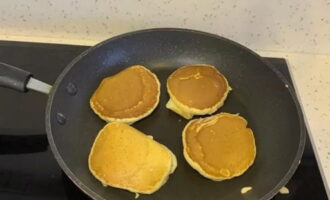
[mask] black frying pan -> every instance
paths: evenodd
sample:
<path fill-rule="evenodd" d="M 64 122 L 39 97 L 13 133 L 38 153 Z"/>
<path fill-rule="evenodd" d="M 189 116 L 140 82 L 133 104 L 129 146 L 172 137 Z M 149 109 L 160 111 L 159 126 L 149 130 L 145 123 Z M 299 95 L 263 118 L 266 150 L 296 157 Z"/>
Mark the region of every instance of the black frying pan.
<path fill-rule="evenodd" d="M 143 195 L 138 199 L 185 199 L 189 200 L 212 199 L 230 200 L 249 199 L 270 199 L 288 182 L 297 167 L 303 151 L 305 139 L 302 114 L 292 88 L 287 87 L 288 82 L 260 57 L 248 49 L 236 43 L 221 37 L 207 33 L 196 31 L 180 29 L 151 29 L 126 34 L 115 37 L 101 43 L 91 48 L 72 61 L 58 78 L 50 91 L 46 112 L 46 125 L 48 138 L 53 152 L 58 162 L 64 171 L 79 188 L 94 199 L 133 199 L 134 194 L 126 191 L 109 187 L 105 188 L 92 175 L 88 169 L 87 160 L 90 149 L 96 135 L 105 123 L 94 114 L 90 108 L 88 102 L 91 95 L 103 78 L 114 74 L 131 65 L 138 64 L 144 65 L 157 74 L 162 84 L 160 105 L 150 116 L 134 124 L 137 129 L 152 135 L 158 141 L 169 147 L 176 155 L 178 159 L 178 167 L 167 183 L 158 191 L 151 195 Z M 226 76 L 233 90 L 230 94 L 224 105 L 218 112 L 239 113 L 248 120 L 250 126 L 254 131 L 257 148 L 257 156 L 254 164 L 246 173 L 239 177 L 221 182 L 214 182 L 204 178 L 188 165 L 183 156 L 182 147 L 181 132 L 187 121 L 166 108 L 165 104 L 169 98 L 166 91 L 165 85 L 167 77 L 179 66 L 200 63 L 215 65 Z M 24 72 L 7 65 L 0 64 L 0 85 L 24 91 L 29 80 L 29 73 Z M 252 191 L 242 195 L 240 189 L 246 186 L 253 186 Z M 29 84 L 29 88 L 36 89 L 33 85 Z"/>

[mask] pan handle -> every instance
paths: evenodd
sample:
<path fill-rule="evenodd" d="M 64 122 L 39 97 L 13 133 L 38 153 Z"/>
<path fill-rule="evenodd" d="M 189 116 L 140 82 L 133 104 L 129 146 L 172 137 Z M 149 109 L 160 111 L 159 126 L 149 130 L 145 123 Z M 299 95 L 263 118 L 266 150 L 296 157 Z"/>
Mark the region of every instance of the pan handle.
<path fill-rule="evenodd" d="M 0 62 L 0 87 L 4 87 L 16 90 L 16 91 L 25 92 L 32 90 L 43 93 L 48 94 L 49 94 L 50 90 L 51 90 L 52 86 L 48 85 L 48 84 L 33 78 L 31 73 L 13 66 Z"/>

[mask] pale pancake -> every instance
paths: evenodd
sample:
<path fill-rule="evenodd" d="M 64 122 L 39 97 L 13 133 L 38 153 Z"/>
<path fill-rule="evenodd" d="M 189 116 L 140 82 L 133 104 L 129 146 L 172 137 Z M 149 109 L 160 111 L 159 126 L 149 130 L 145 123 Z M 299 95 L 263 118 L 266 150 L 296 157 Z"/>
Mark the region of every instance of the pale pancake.
<path fill-rule="evenodd" d="M 108 122 L 122 122 L 131 124 L 149 115 L 157 106 L 159 102 L 160 90 L 160 84 L 156 75 L 146 68 L 140 65 L 134 65 L 112 76 L 103 79 L 98 87 L 93 94 L 90 100 L 90 105 L 94 112 L 102 119 Z"/>
<path fill-rule="evenodd" d="M 187 119 L 191 119 L 195 115 L 200 115 L 211 114 L 222 106 L 231 88 L 229 85 L 227 80 L 214 66 L 202 64 L 198 64 L 194 65 L 185 66 L 181 67 L 172 73 L 169 77 L 167 81 L 167 90 L 169 94 L 170 98 L 166 106 L 167 108 L 172 110 L 183 117 Z"/>
<path fill-rule="evenodd" d="M 88 162 L 90 171 L 102 184 L 131 191 L 131 192 L 138 193 L 149 194 L 154 192 L 160 188 L 164 184 L 165 184 L 170 174 L 174 172 L 177 164 L 175 155 L 165 146 L 153 140 L 151 136 L 146 135 L 134 128 L 126 124 L 117 122 L 109 123 L 100 131 L 95 140 L 89 156 Z"/>
<path fill-rule="evenodd" d="M 221 113 L 216 115 L 204 118 L 191 120 L 185 127 L 183 131 L 183 136 L 184 156 L 188 163 L 202 175 L 215 181 L 220 181 L 238 176 L 244 173 L 254 162 L 256 155 L 256 148 L 254 136 L 252 130 L 247 127 L 247 121 L 242 117 L 238 115 L 226 113 Z"/>

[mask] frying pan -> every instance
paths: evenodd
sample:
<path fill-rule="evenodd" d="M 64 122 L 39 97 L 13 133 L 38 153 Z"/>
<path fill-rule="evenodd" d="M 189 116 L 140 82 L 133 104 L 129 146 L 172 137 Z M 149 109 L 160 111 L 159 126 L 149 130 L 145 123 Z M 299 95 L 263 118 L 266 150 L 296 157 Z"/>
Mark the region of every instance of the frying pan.
<path fill-rule="evenodd" d="M 257 199 L 263 200 L 272 198 L 290 179 L 297 167 L 302 155 L 305 141 L 305 130 L 303 126 L 303 119 L 299 105 L 293 90 L 284 78 L 259 56 L 250 50 L 234 42 L 219 36 L 193 30 L 165 28 L 138 31 L 125 34 L 107 40 L 89 49 L 73 60 L 65 69 L 55 82 L 52 87 L 33 78 L 31 74 L 4 63 L 0 63 L 0 85 L 22 91 L 32 89 L 49 94 L 46 112 L 46 126 L 49 143 L 57 161 L 63 170 L 76 185 L 93 199 L 132 199 L 135 195 L 126 191 L 110 187 L 103 187 L 101 183 L 94 178 L 88 169 L 87 160 L 90 149 L 97 133 L 106 123 L 98 118 L 89 107 L 89 98 L 102 79 L 118 72 L 131 65 L 138 64 L 144 65 L 157 74 L 162 85 L 160 103 L 156 110 L 148 117 L 132 125 L 147 134 L 153 135 L 154 139 L 166 145 L 174 152 L 178 159 L 178 167 L 175 172 L 161 189 L 152 195 L 140 195 L 139 200 L 158 199 L 164 200 L 173 199 L 219 199 L 224 200 Z M 183 156 L 181 138 L 181 132 L 187 121 L 173 112 L 165 108 L 168 97 L 165 86 L 167 77 L 179 66 L 200 63 L 215 65 L 226 77 L 233 89 L 223 107 L 216 112 L 239 113 L 249 121 L 248 125 L 254 132 L 257 148 L 257 154 L 255 162 L 251 168 L 241 176 L 227 181 L 215 182 L 204 178 L 188 165 Z M 252 186 L 252 190 L 245 194 L 240 193 L 241 187 Z"/>

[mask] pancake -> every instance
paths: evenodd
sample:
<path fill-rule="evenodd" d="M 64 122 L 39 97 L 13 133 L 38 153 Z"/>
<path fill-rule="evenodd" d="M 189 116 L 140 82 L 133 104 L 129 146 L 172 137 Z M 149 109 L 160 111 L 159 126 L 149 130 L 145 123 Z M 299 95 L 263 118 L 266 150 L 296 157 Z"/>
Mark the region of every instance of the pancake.
<path fill-rule="evenodd" d="M 131 124 L 149 115 L 157 106 L 159 102 L 160 90 L 160 84 L 158 79 L 155 74 L 150 71 L 146 68 L 140 65 L 134 65 L 112 76 L 103 79 L 98 87 L 93 94 L 90 100 L 90 105 L 93 111 L 102 119 L 108 122 L 121 122 Z"/>
<path fill-rule="evenodd" d="M 185 127 L 183 131 L 183 136 L 184 156 L 188 163 L 203 176 L 215 181 L 221 181 L 242 175 L 254 162 L 256 155 L 256 148 L 254 136 L 252 130 L 247 127 L 247 121 L 239 115 L 226 113 L 221 113 L 209 117 L 191 120 Z"/>
<path fill-rule="evenodd" d="M 169 175 L 173 173 L 177 165 L 176 157 L 167 147 L 153 140 L 151 136 L 146 135 L 134 128 L 126 124 L 117 122 L 109 123 L 100 131 L 95 140 L 89 156 L 88 162 L 91 173 L 105 186 L 110 186 L 127 190 L 136 193 L 150 194 L 158 190 L 161 186 L 165 184 L 168 179 Z"/>
<path fill-rule="evenodd" d="M 223 105 L 226 98 L 231 88 L 229 85 L 227 80 L 214 66 L 202 64 L 197 64 L 195 65 L 185 66 L 181 67 L 172 73 L 169 77 L 167 81 L 167 90 L 169 94 L 170 98 L 166 106 L 169 109 L 175 112 L 183 117 L 187 119 L 191 119 L 195 115 L 199 115 L 212 114 Z"/>

